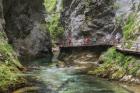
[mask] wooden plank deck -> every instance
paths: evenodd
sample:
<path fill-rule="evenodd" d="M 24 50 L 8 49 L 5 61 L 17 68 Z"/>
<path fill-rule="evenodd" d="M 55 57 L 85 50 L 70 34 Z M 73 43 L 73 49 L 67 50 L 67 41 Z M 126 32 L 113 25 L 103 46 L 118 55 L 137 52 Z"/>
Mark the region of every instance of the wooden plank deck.
<path fill-rule="evenodd" d="M 130 53 L 133 54 L 140 54 L 140 47 L 138 42 L 138 45 L 136 44 L 137 45 L 130 48 L 126 48 L 123 43 L 122 46 L 118 45 L 119 46 L 115 46 L 117 50 L 124 52 Z"/>
<path fill-rule="evenodd" d="M 76 48 L 81 47 L 88 47 L 101 46 L 112 46 L 116 47 L 116 49 L 121 51 L 135 54 L 140 54 L 140 43 L 135 43 L 135 45 L 130 48 L 126 48 L 125 45 L 129 42 L 120 42 L 119 44 L 113 43 L 109 43 L 105 42 L 97 43 L 83 44 L 76 44 L 76 43 L 75 41 L 74 45 L 65 43 L 58 46 L 61 48 L 73 48 L 78 47 Z"/>

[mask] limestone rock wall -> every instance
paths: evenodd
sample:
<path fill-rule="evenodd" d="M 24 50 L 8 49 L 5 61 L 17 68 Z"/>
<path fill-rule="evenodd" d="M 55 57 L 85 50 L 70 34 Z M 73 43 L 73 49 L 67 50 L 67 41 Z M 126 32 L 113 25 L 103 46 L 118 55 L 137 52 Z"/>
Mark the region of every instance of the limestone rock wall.
<path fill-rule="evenodd" d="M 4 17 L 6 22 L 5 29 L 10 44 L 12 44 L 18 55 L 20 59 L 27 61 L 28 61 L 41 58 L 50 58 L 50 60 L 52 55 L 51 48 L 51 41 L 50 36 L 46 28 L 45 27 L 45 9 L 43 4 L 43 0 L 3 0 L 4 8 Z"/>
<path fill-rule="evenodd" d="M 69 0 L 67 3 L 67 0 L 65 0 L 63 1 L 64 5 L 64 10 L 62 14 L 62 22 L 64 26 L 65 30 L 65 33 L 64 37 L 66 41 L 64 42 L 69 42 L 67 39 L 71 38 L 71 42 L 74 44 L 73 42 L 84 42 L 85 37 L 86 38 L 90 38 L 91 40 L 89 41 L 94 42 L 94 41 L 97 43 L 104 43 L 104 44 L 110 41 L 114 42 L 115 40 L 113 39 L 117 32 L 117 28 L 115 26 L 115 16 L 116 12 L 114 6 L 114 0 Z"/>

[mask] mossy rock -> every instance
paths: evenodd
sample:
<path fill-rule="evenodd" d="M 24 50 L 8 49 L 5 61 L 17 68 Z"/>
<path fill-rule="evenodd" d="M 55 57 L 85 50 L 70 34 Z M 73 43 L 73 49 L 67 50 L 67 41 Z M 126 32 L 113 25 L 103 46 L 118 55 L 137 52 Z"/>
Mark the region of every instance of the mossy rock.
<path fill-rule="evenodd" d="M 18 69 L 23 67 L 18 60 L 18 59 L 15 54 L 13 49 L 8 43 L 5 37 L 4 38 L 4 34 L 1 33 L 0 40 L 1 41 L 0 44 L 0 83 L 1 81 L 0 86 L 0 90 L 5 91 L 3 90 L 7 90 L 9 86 L 14 85 L 17 83 L 21 82 L 22 81 L 20 76 L 18 75 L 21 74 L 21 71 Z"/>
<path fill-rule="evenodd" d="M 111 71 L 110 67 L 111 69 L 113 65 L 111 64 L 102 64 L 102 65 L 98 67 L 94 70 L 93 71 L 89 71 L 88 74 L 92 74 L 98 76 L 105 77 L 109 77 Z"/>
<path fill-rule="evenodd" d="M 103 64 L 103 65 L 99 67 L 92 71 L 89 71 L 88 74 L 91 74 L 105 78 L 112 79 L 112 80 L 116 80 L 120 79 L 125 75 L 126 71 L 122 68 L 114 64 Z"/>
<path fill-rule="evenodd" d="M 139 60 L 135 58 L 135 57 L 122 54 L 122 53 L 117 52 L 115 48 L 110 48 L 107 52 L 103 53 L 100 57 L 100 61 L 102 61 L 102 64 L 94 70 L 89 71 L 89 74 L 92 74 L 98 76 L 107 78 L 112 79 L 113 79 L 117 80 L 121 78 L 125 75 L 131 75 L 136 76 L 137 71 L 138 71 L 140 66 L 139 62 L 136 61 Z"/>

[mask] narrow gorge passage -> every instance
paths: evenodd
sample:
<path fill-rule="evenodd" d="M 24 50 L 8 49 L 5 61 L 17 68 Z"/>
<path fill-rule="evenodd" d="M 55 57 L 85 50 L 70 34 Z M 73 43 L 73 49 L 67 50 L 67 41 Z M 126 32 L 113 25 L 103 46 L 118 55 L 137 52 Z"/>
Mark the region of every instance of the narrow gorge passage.
<path fill-rule="evenodd" d="M 140 0 L 0 0 L 0 93 L 140 93 Z"/>

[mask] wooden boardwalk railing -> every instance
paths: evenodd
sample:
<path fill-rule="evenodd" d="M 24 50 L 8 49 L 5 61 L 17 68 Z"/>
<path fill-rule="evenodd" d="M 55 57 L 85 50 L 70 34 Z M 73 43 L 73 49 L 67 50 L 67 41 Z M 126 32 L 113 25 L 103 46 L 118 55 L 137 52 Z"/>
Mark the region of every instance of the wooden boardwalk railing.
<path fill-rule="evenodd" d="M 94 46 L 100 46 L 100 45 L 104 46 L 102 45 L 111 46 L 117 47 L 115 48 L 121 51 L 133 53 L 140 54 L 140 43 L 137 43 L 133 41 L 129 42 L 126 41 L 124 42 L 125 41 L 117 43 L 115 42 L 97 42 L 99 43 L 95 42 L 90 42 L 86 43 L 82 42 L 73 42 L 67 43 L 65 42 L 64 44 L 64 42 L 60 44 L 59 42 L 59 44 L 57 43 L 59 46 L 60 47 L 70 48 L 71 47 L 79 47 Z"/>
<path fill-rule="evenodd" d="M 75 42 L 77 41 L 73 42 L 69 42 L 71 43 L 65 42 L 57 44 L 60 46 L 58 47 L 77 47 L 88 46 L 92 46 L 105 45 L 113 45 L 113 43 L 105 42 L 97 42 L 99 43 L 95 42 L 88 42 L 86 43 L 82 41 L 80 42 Z"/>
<path fill-rule="evenodd" d="M 137 43 L 133 41 L 129 42 L 121 42 L 118 44 L 114 46 L 119 50 L 126 52 L 135 53 L 140 54 L 140 43 Z"/>

